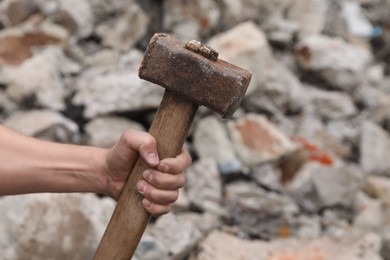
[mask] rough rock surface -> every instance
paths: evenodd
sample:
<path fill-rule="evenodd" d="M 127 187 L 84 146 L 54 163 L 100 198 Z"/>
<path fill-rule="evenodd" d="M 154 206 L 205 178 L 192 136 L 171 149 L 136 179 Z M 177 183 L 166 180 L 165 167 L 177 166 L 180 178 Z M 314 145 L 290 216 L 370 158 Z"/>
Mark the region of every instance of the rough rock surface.
<path fill-rule="evenodd" d="M 333 38 L 321 35 L 314 35 L 304 38 L 295 48 L 295 55 L 300 66 L 305 70 L 314 71 L 324 80 L 333 87 L 340 90 L 349 91 L 358 85 L 363 78 L 365 70 L 373 58 L 369 50 L 363 46 L 348 43 L 339 38 Z"/>
<path fill-rule="evenodd" d="M 108 71 L 93 68 L 82 75 L 77 84 L 79 90 L 72 101 L 76 104 L 84 105 L 85 109 L 84 113 L 86 118 L 92 118 L 99 115 L 103 115 L 116 112 L 133 111 L 139 111 L 157 108 L 161 100 L 163 92 L 163 88 L 152 84 L 145 81 L 141 81 L 135 71 L 130 72 L 126 69 L 120 69 Z"/>
<path fill-rule="evenodd" d="M 26 135 L 37 137 L 54 141 L 61 142 L 67 142 L 76 143 L 80 141 L 80 137 L 79 128 L 77 124 L 71 120 L 64 117 L 64 116 L 57 112 L 49 110 L 31 110 L 27 111 L 19 111 L 14 113 L 3 122 L 3 125 Z M 35 123 L 39 121 L 39 124 Z"/>
<path fill-rule="evenodd" d="M 112 117 L 103 117 L 97 118 L 89 122 L 85 127 L 85 131 L 87 135 L 89 144 L 95 146 L 109 148 L 114 145 L 119 138 L 121 134 L 130 129 L 144 131 L 144 127 L 140 124 L 121 117 Z"/>
<path fill-rule="evenodd" d="M 0 123 L 28 135 L 53 141 L 105 147 L 110 147 L 123 132 L 131 128 L 148 129 L 162 97 L 163 88 L 139 79 L 137 73 L 146 46 L 154 32 L 171 33 L 184 40 L 195 39 L 209 45 L 220 53 L 220 58 L 250 70 L 253 76 L 249 89 L 241 106 L 232 118 L 221 119 L 204 107 L 200 108 L 185 145 L 192 155 L 193 165 L 188 169 L 186 183 L 170 215 L 153 217 L 138 248 L 135 259 L 253 259 L 280 260 L 325 259 L 390 259 L 389 163 L 390 145 L 389 133 L 390 127 L 390 1 L 386 0 L 206 0 L 202 1 L 144 0 L 2 0 L 0 4 Z M 113 207 L 114 201 L 95 195 L 43 195 L 0 197 L 0 259 L 91 259 Z"/>
<path fill-rule="evenodd" d="M 250 166 L 276 160 L 282 156 L 287 154 L 295 149 L 295 145 L 281 132 L 269 121 L 263 116 L 252 114 L 248 114 L 247 116 L 236 122 L 229 122 L 229 128 L 237 153 L 245 164 Z"/>
<path fill-rule="evenodd" d="M 214 232 L 208 236 L 206 240 L 201 245 L 200 252 L 196 259 L 204 260 L 219 259 L 233 260 L 236 259 L 261 260 L 304 259 L 333 259 L 337 260 L 348 259 L 358 259 L 377 260 L 381 259 L 379 252 L 380 248 L 380 238 L 374 234 L 371 234 L 361 237 L 352 238 L 348 237 L 334 240 L 328 239 L 304 240 L 300 241 L 282 240 L 268 243 L 259 241 L 245 241 L 225 233 L 219 232 Z M 225 246 L 229 243 L 229 247 Z"/>
<path fill-rule="evenodd" d="M 107 224 L 111 213 L 114 208 L 114 202 L 110 199 L 106 199 L 102 200 L 91 194 L 88 195 L 84 194 L 33 194 L 29 195 L 24 195 L 5 197 L 0 198 L 0 208 L 3 213 L 0 218 L 0 228 L 1 232 L 0 247 L 3 259 L 91 259 Z"/>

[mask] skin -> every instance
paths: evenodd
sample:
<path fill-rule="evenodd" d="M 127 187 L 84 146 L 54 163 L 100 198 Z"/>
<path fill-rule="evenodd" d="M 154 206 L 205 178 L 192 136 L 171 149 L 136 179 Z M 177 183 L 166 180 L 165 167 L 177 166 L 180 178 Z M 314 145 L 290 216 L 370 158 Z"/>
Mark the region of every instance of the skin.
<path fill-rule="evenodd" d="M 171 210 L 171 204 L 177 200 L 180 187 L 184 186 L 185 178 L 183 171 L 191 164 L 191 158 L 187 151 L 183 150 L 177 157 L 160 160 L 157 153 L 157 147 L 155 139 L 147 133 L 134 130 L 129 130 L 123 134 L 112 148 L 108 149 L 86 146 L 62 144 L 40 140 L 20 134 L 0 125 L 0 195 L 10 195 L 43 192 L 93 192 L 108 195 L 117 201 L 131 169 L 139 156 L 151 167 L 143 173 L 144 179 L 137 183 L 137 189 L 144 197 L 142 204 L 147 211 L 154 215 L 165 214 Z"/>

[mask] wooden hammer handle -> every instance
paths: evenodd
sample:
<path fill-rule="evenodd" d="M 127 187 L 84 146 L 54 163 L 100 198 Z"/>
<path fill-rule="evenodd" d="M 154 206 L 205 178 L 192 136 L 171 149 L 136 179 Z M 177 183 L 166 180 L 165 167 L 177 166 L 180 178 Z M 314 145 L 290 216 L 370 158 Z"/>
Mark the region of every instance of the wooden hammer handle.
<path fill-rule="evenodd" d="M 136 190 L 136 185 L 142 178 L 143 171 L 148 168 L 140 157 L 133 168 L 125 186 L 106 230 L 95 254 L 94 260 L 130 260 L 136 249 L 150 218 L 150 214 L 144 209 L 141 203 L 143 196 Z M 160 159 L 176 157 L 179 154 L 185 141 L 197 110 L 198 106 L 191 102 L 183 99 L 169 91 L 166 90 L 160 106 L 148 132 L 157 139 L 158 151 Z"/>

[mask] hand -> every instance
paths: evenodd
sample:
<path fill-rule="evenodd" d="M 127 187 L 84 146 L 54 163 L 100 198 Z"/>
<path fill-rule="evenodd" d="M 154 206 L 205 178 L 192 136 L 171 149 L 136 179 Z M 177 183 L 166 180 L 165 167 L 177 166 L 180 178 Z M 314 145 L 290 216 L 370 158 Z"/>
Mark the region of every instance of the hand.
<path fill-rule="evenodd" d="M 144 179 L 137 183 L 137 189 L 145 197 L 142 202 L 145 209 L 153 215 L 159 215 L 167 213 L 171 210 L 171 204 L 177 200 L 180 188 L 184 185 L 185 177 L 183 172 L 191 163 L 191 158 L 188 152 L 184 150 L 176 157 L 164 159 L 160 161 L 157 152 L 157 145 L 156 141 L 150 134 L 134 130 L 129 130 L 123 134 L 117 142 L 108 152 L 106 159 L 106 167 L 104 188 L 104 192 L 116 200 L 118 200 L 129 174 L 139 156 L 151 167 L 143 173 Z"/>

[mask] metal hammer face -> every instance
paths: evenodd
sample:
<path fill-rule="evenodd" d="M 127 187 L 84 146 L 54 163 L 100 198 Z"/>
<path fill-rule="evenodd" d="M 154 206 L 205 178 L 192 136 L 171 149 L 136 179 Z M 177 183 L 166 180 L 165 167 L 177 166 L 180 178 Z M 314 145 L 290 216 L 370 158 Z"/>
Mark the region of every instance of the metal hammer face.
<path fill-rule="evenodd" d="M 155 34 L 151 40 L 146 51 L 141 65 L 139 69 L 139 77 L 164 87 L 169 90 L 177 94 L 184 99 L 191 101 L 196 104 L 205 106 L 225 117 L 231 116 L 239 106 L 244 96 L 249 84 L 251 77 L 250 72 L 227 62 L 217 58 L 218 53 L 212 53 L 213 50 L 202 45 L 199 49 L 195 49 L 191 46 L 192 41 L 186 44 L 167 34 Z"/>

